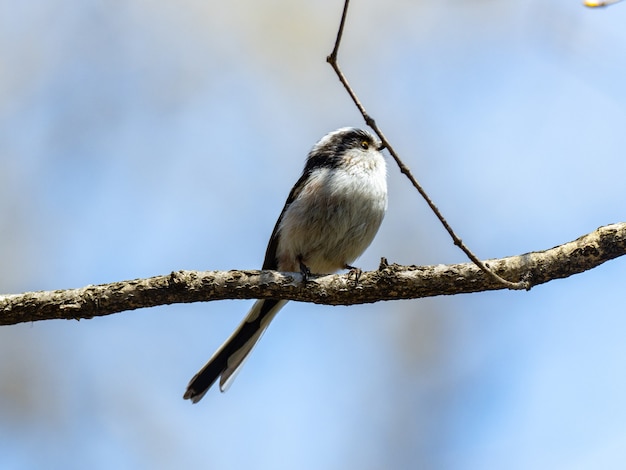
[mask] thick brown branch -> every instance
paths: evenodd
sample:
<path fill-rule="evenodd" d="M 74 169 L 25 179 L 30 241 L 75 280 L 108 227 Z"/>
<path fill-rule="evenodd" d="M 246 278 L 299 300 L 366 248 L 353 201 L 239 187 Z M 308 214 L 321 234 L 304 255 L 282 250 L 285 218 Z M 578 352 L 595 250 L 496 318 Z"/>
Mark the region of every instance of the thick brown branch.
<path fill-rule="evenodd" d="M 365 272 L 359 279 L 358 285 L 346 275 L 330 275 L 317 278 L 303 285 L 300 274 L 284 274 L 268 271 L 178 271 L 162 276 L 73 289 L 0 296 L 0 323 L 5 325 L 48 319 L 84 319 L 135 309 L 167 304 L 230 299 L 276 298 L 335 305 L 370 303 L 385 300 L 407 299 L 502 289 L 503 285 L 486 274 L 473 263 L 450 265 L 422 266 L 381 265 L 378 271 Z M 586 271 L 612 259 L 626 254 L 626 222 L 603 227 L 574 241 L 543 251 L 486 261 L 487 265 L 499 275 L 517 281 L 526 281 L 532 286 Z"/>

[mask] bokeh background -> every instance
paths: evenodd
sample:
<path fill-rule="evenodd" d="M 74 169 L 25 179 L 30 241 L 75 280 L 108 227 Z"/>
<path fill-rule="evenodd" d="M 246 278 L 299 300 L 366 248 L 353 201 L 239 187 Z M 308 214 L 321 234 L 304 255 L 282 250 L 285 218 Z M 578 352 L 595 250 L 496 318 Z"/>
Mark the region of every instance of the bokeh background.
<path fill-rule="evenodd" d="M 617 259 L 587 273 L 522 292 L 497 292 L 350 307 L 289 304 L 279 315 L 227 394 L 212 390 L 198 406 L 181 399 L 186 384 L 242 318 L 252 301 L 233 301 L 171 306 L 123 313 L 87 321 L 49 321 L 0 328 L 0 466 L 4 469 L 64 468 L 371 469 L 599 469 L 622 468 L 626 459 L 626 259 Z M 275 220 L 312 144 L 329 130 L 363 122 L 324 59 L 333 47 L 342 1 L 242 0 L 231 2 L 200 1 L 1 0 L 0 17 L 0 293 L 61 289 L 169 273 L 179 269 L 209 270 L 259 267 Z M 546 249 L 626 217 L 626 65 L 626 4 L 590 11 L 574 0 L 376 1 L 354 1 L 339 60 L 360 97 L 461 237 L 484 259 Z M 357 264 L 364 269 L 375 269 L 381 256 L 402 264 L 430 264 L 466 261 L 390 159 L 390 206 L 378 237 Z"/>

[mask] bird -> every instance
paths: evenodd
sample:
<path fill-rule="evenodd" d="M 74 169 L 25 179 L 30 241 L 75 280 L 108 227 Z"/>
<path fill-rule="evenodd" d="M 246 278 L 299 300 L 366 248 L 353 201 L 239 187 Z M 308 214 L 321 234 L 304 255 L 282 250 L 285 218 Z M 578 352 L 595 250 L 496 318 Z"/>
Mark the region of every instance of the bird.
<path fill-rule="evenodd" d="M 261 269 L 302 273 L 304 283 L 313 274 L 330 274 L 348 268 L 357 275 L 361 271 L 351 265 L 371 243 L 380 226 L 387 208 L 387 172 L 382 143 L 368 131 L 352 127 L 343 127 L 327 134 L 314 145 L 308 154 L 302 174 L 291 190 L 272 232 Z M 288 301 L 279 299 L 262 299 L 256 301 L 242 322 L 189 383 L 183 397 L 196 404 L 219 378 L 219 387 L 222 392 L 226 391 L 244 362 L 276 314 Z"/>

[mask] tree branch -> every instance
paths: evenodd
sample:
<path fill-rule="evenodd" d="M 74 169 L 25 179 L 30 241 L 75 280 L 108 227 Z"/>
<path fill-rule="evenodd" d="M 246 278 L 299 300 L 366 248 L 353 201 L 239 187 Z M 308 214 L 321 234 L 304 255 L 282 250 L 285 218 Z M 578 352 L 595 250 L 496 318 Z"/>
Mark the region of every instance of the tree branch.
<path fill-rule="evenodd" d="M 487 275 L 473 263 L 429 266 L 409 266 L 389 265 L 382 261 L 379 270 L 362 273 L 357 286 L 347 275 L 329 275 L 315 278 L 303 285 L 301 274 L 266 271 L 177 271 L 167 275 L 74 289 L 38 292 L 0 296 L 0 324 L 5 325 L 49 319 L 86 319 L 134 309 L 178 303 L 232 299 L 276 298 L 330 305 L 349 305 L 389 300 L 408 299 L 503 289 L 503 284 Z M 497 274 L 516 281 L 524 281 L 533 286 L 589 270 L 607 261 L 626 254 L 626 222 L 602 227 L 573 241 L 547 250 L 499 259 L 484 262 Z"/>

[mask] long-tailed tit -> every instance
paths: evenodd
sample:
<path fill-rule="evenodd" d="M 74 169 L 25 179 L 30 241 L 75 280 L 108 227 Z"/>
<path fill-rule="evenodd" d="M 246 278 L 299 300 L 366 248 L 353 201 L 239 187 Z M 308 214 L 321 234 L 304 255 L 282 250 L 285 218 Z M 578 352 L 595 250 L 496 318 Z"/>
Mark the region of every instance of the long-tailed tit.
<path fill-rule="evenodd" d="M 305 278 L 309 273 L 326 274 L 343 269 L 352 269 L 351 264 L 371 243 L 382 221 L 387 205 L 386 166 L 380 142 L 369 132 L 354 128 L 341 128 L 324 136 L 310 151 L 302 175 L 291 191 L 270 238 L 262 269 L 286 272 L 302 272 Z M 220 391 L 226 390 L 240 367 L 276 314 L 287 303 L 287 300 L 257 300 L 244 320 L 201 370 L 191 380 L 184 395 L 185 399 L 197 403 L 220 376 Z"/>

